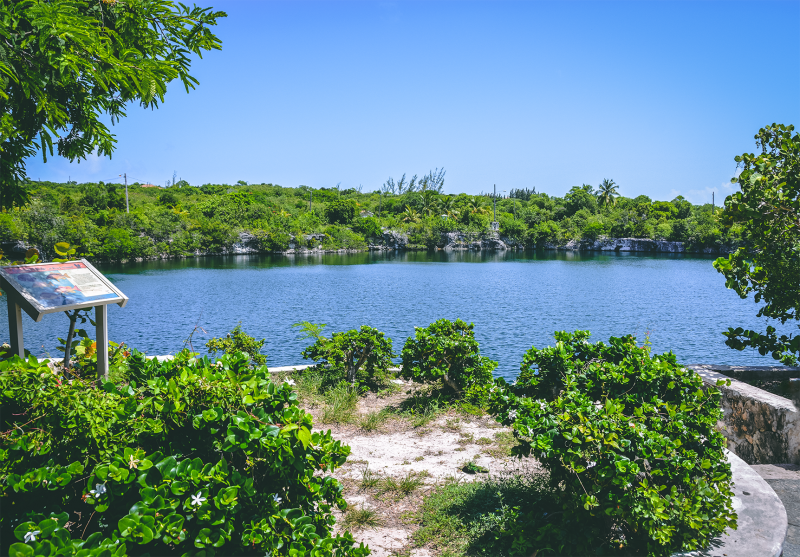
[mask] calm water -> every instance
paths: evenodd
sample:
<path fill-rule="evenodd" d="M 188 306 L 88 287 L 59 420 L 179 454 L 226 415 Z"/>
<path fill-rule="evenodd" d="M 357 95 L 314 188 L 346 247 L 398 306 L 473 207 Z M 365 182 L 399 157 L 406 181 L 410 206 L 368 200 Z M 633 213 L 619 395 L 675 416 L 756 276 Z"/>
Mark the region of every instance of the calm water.
<path fill-rule="evenodd" d="M 195 348 L 214 336 L 222 336 L 240 321 L 245 332 L 264 339 L 269 366 L 303 363 L 300 353 L 308 341 L 299 341 L 292 324 L 302 320 L 328 324 L 327 333 L 369 324 L 392 337 L 397 353 L 416 326 L 425 326 L 440 317 L 472 321 L 484 354 L 500 362 L 497 373 L 508 378 L 516 375 L 523 353 L 533 345 L 540 347 L 552 344 L 554 330 L 590 329 L 595 341 L 632 332 L 642 340 L 648 330 L 655 351 L 673 350 L 684 363 L 770 365 L 776 362 L 751 351 L 739 352 L 726 348 L 721 332 L 729 326 L 764 327 L 755 317 L 756 305 L 725 289 L 723 277 L 712 268 L 713 258 L 711 257 L 513 253 L 421 253 L 300 256 L 234 256 L 99 267 L 131 299 L 126 308 L 109 306 L 109 337 L 156 356 L 179 351 L 196 324 L 203 328 L 194 334 Z M 64 314 L 53 314 L 36 323 L 25 316 L 24 328 L 26 347 L 36 354 L 57 355 L 55 337 L 66 337 L 68 321 Z M 6 318 L 0 319 L 0 338 L 9 339 Z"/>

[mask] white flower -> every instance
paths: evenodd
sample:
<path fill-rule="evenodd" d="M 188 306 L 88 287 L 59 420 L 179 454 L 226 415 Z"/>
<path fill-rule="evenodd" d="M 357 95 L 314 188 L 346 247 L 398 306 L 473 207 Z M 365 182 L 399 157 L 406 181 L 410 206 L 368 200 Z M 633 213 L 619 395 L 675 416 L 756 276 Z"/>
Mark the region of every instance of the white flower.
<path fill-rule="evenodd" d="M 591 468 L 595 466 L 597 462 L 591 461 L 587 464 L 587 468 Z"/>
<path fill-rule="evenodd" d="M 539 375 L 539 371 L 537 370 L 535 371 L 534 372 L 534 376 L 538 376 Z"/>
<path fill-rule="evenodd" d="M 206 502 L 206 498 L 202 496 L 202 492 L 199 492 L 195 495 L 191 495 L 191 505 L 196 506 L 200 506 L 205 500 Z"/>
<path fill-rule="evenodd" d="M 30 531 L 25 534 L 24 538 L 24 542 L 32 542 L 36 541 L 36 536 L 40 534 L 40 530 L 36 530 L 34 531 Z"/>
<path fill-rule="evenodd" d="M 296 383 L 295 382 L 293 379 L 288 379 L 284 382 L 287 384 L 291 386 L 295 386 Z"/>
<path fill-rule="evenodd" d="M 510 410 L 508 416 L 510 421 L 511 420 L 514 421 L 517 417 L 517 411 L 515 410 Z"/>
<path fill-rule="evenodd" d="M 282 502 L 282 498 L 277 494 L 273 494 L 273 499 L 276 504 L 280 504 Z"/>
<path fill-rule="evenodd" d="M 104 484 L 96 484 L 96 485 L 95 489 L 90 491 L 90 495 L 91 494 L 96 497 L 105 493 L 106 493 L 107 490 Z"/>

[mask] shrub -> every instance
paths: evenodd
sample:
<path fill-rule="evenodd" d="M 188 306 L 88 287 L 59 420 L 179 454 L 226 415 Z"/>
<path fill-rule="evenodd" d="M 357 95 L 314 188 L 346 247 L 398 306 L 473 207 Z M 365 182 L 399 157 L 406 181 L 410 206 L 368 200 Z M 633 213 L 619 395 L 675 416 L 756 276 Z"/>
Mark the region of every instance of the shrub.
<path fill-rule="evenodd" d="M 323 432 L 312 432 L 312 417 L 298 408 L 296 396 L 288 384 L 276 385 L 265 367 L 250 370 L 247 355 L 224 355 L 218 363 L 192 359 L 186 351 L 167 364 L 149 363 L 148 374 L 127 385 L 63 379 L 44 362 L 14 358 L 0 363 L 0 403 L 4 409 L 0 439 L 0 474 L 4 511 L 0 517 L 0 554 L 17 556 L 50 555 L 114 556 L 135 555 L 274 555 L 360 556 L 369 554 L 367 547 L 354 547 L 351 534 L 332 536 L 332 504 L 345 509 L 340 483 L 325 474 L 343 465 L 350 449 Z"/>
<path fill-rule="evenodd" d="M 468 399 L 478 402 L 485 397 L 485 389 L 492 381 L 492 372 L 498 363 L 480 355 L 478 343 L 474 337 L 474 324 L 468 324 L 460 319 L 453 322 L 446 319 L 440 319 L 425 328 L 415 328 L 415 336 L 407 339 L 402 351 L 402 365 L 401 376 L 419 381 L 432 381 L 441 380 L 454 391 Z"/>
<path fill-rule="evenodd" d="M 368 247 L 364 237 L 344 227 L 332 226 L 325 230 L 326 235 L 323 241 L 323 248 L 331 250 L 336 249 L 363 249 Z"/>
<path fill-rule="evenodd" d="M 382 237 L 382 231 L 380 223 L 376 217 L 366 217 L 364 218 L 357 219 L 353 226 L 353 230 L 364 236 L 366 238 L 378 238 Z"/>
<path fill-rule="evenodd" d="M 369 326 L 363 326 L 358 330 L 334 333 L 329 339 L 321 335 L 322 327 L 306 323 L 295 324 L 307 333 L 304 338 L 315 338 L 315 343 L 302 351 L 303 358 L 312 360 L 317 363 L 316 368 L 323 376 L 325 383 L 330 384 L 346 381 L 353 385 L 366 385 L 372 388 L 383 386 L 389 378 L 389 369 L 392 365 L 392 359 L 395 355 L 392 351 L 392 341 L 381 332 Z"/>
<path fill-rule="evenodd" d="M 329 223 L 346 225 L 351 223 L 356 216 L 357 208 L 356 201 L 351 199 L 334 199 L 325 204 L 325 216 Z"/>
<path fill-rule="evenodd" d="M 219 337 L 210 339 L 205 345 L 211 355 L 219 351 L 224 354 L 245 353 L 249 356 L 252 363 L 258 365 L 266 365 L 267 355 L 259 354 L 265 342 L 265 338 L 258 341 L 253 337 L 245 333 L 241 328 L 241 323 L 240 323 L 224 338 Z"/>
<path fill-rule="evenodd" d="M 735 527 L 736 515 L 732 509 L 731 470 L 723 454 L 724 438 L 715 428 L 722 416 L 718 389 L 704 390 L 701 378 L 692 371 L 679 366 L 673 353 L 650 356 L 649 347 L 637 347 L 634 337 L 611 338 L 609 344 L 588 342 L 589 332 L 556 333 L 556 346 L 540 350 L 532 347 L 525 355 L 516 385 L 507 387 L 502 380 L 496 381 L 501 388 L 493 391 L 491 410 L 503 424 L 512 426 L 519 444 L 514 451 L 520 455 L 533 454 L 548 471 L 561 502 L 562 514 L 550 520 L 536 519 L 525 531 L 542 546 L 559 547 L 567 554 L 631 553 L 663 556 L 704 547 L 729 526 Z"/>

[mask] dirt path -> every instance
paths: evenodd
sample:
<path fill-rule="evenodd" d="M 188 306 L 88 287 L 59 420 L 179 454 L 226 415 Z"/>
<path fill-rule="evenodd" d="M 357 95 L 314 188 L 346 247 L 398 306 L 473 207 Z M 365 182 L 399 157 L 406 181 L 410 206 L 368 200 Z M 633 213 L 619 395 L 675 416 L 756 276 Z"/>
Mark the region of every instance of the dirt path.
<path fill-rule="evenodd" d="M 436 552 L 423 548 L 411 549 L 411 538 L 417 523 L 415 516 L 426 494 L 438 484 L 447 481 L 474 481 L 486 477 L 485 472 L 497 472 L 514 461 L 509 452 L 514 440 L 509 430 L 498 425 L 490 416 L 477 416 L 454 410 L 439 413 L 427 422 L 393 412 L 415 390 L 413 385 L 406 384 L 401 392 L 383 399 L 371 394 L 359 401 L 355 415 L 349 424 L 323 424 L 315 420 L 319 429 L 331 429 L 335 437 L 352 448 L 346 465 L 333 474 L 343 483 L 349 509 L 337 517 L 337 528 L 350 530 L 357 540 L 368 544 L 376 557 L 402 556 L 415 557 L 433 557 Z M 387 416 L 375 431 L 366 431 L 357 424 L 367 415 L 382 411 Z M 480 471 L 468 474 L 463 469 L 469 461 Z M 312 414 L 321 415 L 320 408 L 310 408 Z"/>

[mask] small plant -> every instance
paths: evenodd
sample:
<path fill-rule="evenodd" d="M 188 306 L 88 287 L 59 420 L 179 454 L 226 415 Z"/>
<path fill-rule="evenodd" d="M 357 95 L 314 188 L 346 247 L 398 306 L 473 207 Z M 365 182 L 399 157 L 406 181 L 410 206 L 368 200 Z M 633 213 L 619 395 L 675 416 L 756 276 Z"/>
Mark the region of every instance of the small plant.
<path fill-rule="evenodd" d="M 360 392 L 349 385 L 345 384 L 341 384 L 324 393 L 323 397 L 324 403 L 322 418 L 322 423 L 335 423 L 339 424 L 352 423 L 355 419 L 355 414 Z"/>
<path fill-rule="evenodd" d="M 475 442 L 474 434 L 470 433 L 463 433 L 463 432 L 459 434 L 459 438 L 456 442 L 460 445 L 466 445 L 471 444 Z"/>
<path fill-rule="evenodd" d="M 483 473 L 487 473 L 489 472 L 488 468 L 478 465 L 474 461 L 470 460 L 460 469 L 465 473 L 470 474 Z"/>
<path fill-rule="evenodd" d="M 302 321 L 292 326 L 301 328 L 301 339 L 311 338 L 315 340 L 314 344 L 303 350 L 302 354 L 303 358 L 312 360 L 317 363 L 315 367 L 324 378 L 327 384 L 335 384 L 344 380 L 354 386 L 365 385 L 375 389 L 386 384 L 390 376 L 388 369 L 393 365 L 392 359 L 395 355 L 392 351 L 392 341 L 381 332 L 371 327 L 363 326 L 358 330 L 335 333 L 329 338 L 322 336 L 322 330 L 325 325 L 317 325 Z"/>
<path fill-rule="evenodd" d="M 480 437 L 474 442 L 478 445 L 483 446 L 490 445 L 494 442 L 492 440 L 486 437 Z"/>
<path fill-rule="evenodd" d="M 389 416 L 389 414 L 384 410 L 376 411 L 370 412 L 358 418 L 358 425 L 361 430 L 369 432 L 376 431 L 385 423 Z"/>
<path fill-rule="evenodd" d="M 486 390 L 493 380 L 492 372 L 498 363 L 480 355 L 478 344 L 474 337 L 473 326 L 459 319 L 453 322 L 446 319 L 441 319 L 425 328 L 415 328 L 415 337 L 407 339 L 402 351 L 402 361 L 401 376 L 421 382 L 441 379 L 452 391 L 470 401 L 481 403 L 485 401 L 488 394 Z"/>
<path fill-rule="evenodd" d="M 424 457 L 422 456 L 418 456 L 414 458 L 415 463 L 416 462 L 419 462 L 424 460 Z"/>
<path fill-rule="evenodd" d="M 461 430 L 460 418 L 448 418 L 445 422 L 444 429 L 453 432 L 457 432 Z"/>
<path fill-rule="evenodd" d="M 355 530 L 361 529 L 367 527 L 376 528 L 382 524 L 380 517 L 375 510 L 361 506 L 360 508 L 349 509 L 344 516 L 343 524 L 348 528 Z"/>
<path fill-rule="evenodd" d="M 213 338 L 206 343 L 209 353 L 213 355 L 218 351 L 224 354 L 232 354 L 240 352 L 248 354 L 253 364 L 261 366 L 266 364 L 267 356 L 259 353 L 265 343 L 265 339 L 258 340 L 242 331 L 240 322 L 233 330 L 224 337 Z"/>
<path fill-rule="evenodd" d="M 371 489 L 377 486 L 381 479 L 378 477 L 366 466 L 362 471 L 362 476 L 359 485 L 360 489 L 364 490 Z"/>

